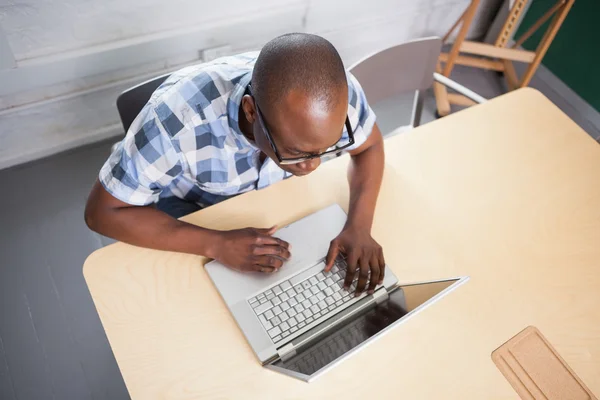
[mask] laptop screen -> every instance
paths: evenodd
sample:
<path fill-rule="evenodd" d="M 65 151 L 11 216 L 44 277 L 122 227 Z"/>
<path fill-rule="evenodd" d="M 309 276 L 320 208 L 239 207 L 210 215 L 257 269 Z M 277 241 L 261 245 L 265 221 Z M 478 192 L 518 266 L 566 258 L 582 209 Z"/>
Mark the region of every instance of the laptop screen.
<path fill-rule="evenodd" d="M 272 364 L 279 370 L 290 371 L 294 375 L 300 374 L 309 377 L 367 341 L 372 337 L 385 329 L 445 289 L 456 283 L 458 279 L 402 286 L 393 291 L 385 302 L 367 309 L 353 316 L 343 323 L 334 327 L 329 331 L 303 348 L 299 348 L 294 356 L 285 360 L 279 360 Z"/>

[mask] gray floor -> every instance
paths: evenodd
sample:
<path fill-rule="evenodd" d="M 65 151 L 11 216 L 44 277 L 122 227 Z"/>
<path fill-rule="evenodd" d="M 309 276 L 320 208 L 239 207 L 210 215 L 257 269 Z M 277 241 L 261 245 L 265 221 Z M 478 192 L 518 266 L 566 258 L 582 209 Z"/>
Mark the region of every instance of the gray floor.
<path fill-rule="evenodd" d="M 4 189 L 0 200 L 0 346 L 0 399 L 127 399 L 128 395 L 82 275 L 82 265 L 87 255 L 109 242 L 88 230 L 83 221 L 85 199 L 98 171 L 109 151 L 110 143 L 103 143 L 31 164 L 0 172 L 0 186 Z"/>
<path fill-rule="evenodd" d="M 107 157 L 111 143 L 106 142 L 26 165 L 0 172 L 0 185 L 3 189 L 0 199 L 0 373 L 0 400 L 25 399 L 127 399 L 128 395 L 82 275 L 82 265 L 88 254 L 110 242 L 88 230 L 83 221 L 84 204 L 90 188 L 101 165 Z M 504 90 L 496 73 L 478 70 L 457 68 L 452 77 L 486 97 L 493 97 Z M 411 99 L 407 97 L 375 107 L 382 132 L 388 132 L 394 127 L 408 122 Z M 423 124 L 434 119 L 434 101 L 430 93 L 425 105 Z"/>

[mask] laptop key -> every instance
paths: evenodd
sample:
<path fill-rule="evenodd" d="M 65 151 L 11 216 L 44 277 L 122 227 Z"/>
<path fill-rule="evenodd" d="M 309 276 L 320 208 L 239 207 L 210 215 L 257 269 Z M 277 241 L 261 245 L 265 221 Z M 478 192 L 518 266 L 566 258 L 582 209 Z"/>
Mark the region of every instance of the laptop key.
<path fill-rule="evenodd" d="M 287 303 L 288 303 L 290 307 L 293 307 L 298 304 L 298 301 L 294 298 L 290 298 L 292 299 L 289 299 Z"/>
<path fill-rule="evenodd" d="M 287 301 L 283 303 L 280 306 L 283 311 L 287 311 L 290 307 L 289 303 Z"/>
<path fill-rule="evenodd" d="M 324 293 L 326 296 L 330 296 L 333 295 L 334 292 L 331 287 L 327 287 L 324 291 Z"/>
<path fill-rule="evenodd" d="M 313 322 L 314 318 L 313 317 L 309 317 L 308 319 L 307 317 L 306 323 L 308 323 L 308 324 L 312 322 Z"/>
<path fill-rule="evenodd" d="M 304 310 L 303 314 L 305 318 L 308 318 L 312 316 L 312 312 L 308 309 Z"/>
<path fill-rule="evenodd" d="M 268 301 L 263 304 L 260 305 L 254 309 L 255 313 L 258 315 L 259 315 L 273 307 L 273 304 L 269 301 Z"/>
<path fill-rule="evenodd" d="M 336 305 L 331 305 L 327 308 L 331 311 L 334 310 L 336 307 Z M 340 303 L 341 305 L 341 302 Z"/>
<path fill-rule="evenodd" d="M 267 322 L 263 324 L 263 325 L 266 330 L 269 330 L 273 328 L 273 326 L 269 321 L 265 321 Z"/>
<path fill-rule="evenodd" d="M 302 293 L 302 294 L 305 299 L 306 299 L 310 298 L 313 294 L 310 290 L 310 289 L 306 290 Z"/>
<path fill-rule="evenodd" d="M 290 283 L 286 281 L 286 282 L 281 283 L 281 285 L 280 286 L 283 291 L 287 291 L 287 290 L 291 289 L 291 285 Z"/>
<path fill-rule="evenodd" d="M 281 320 L 277 316 L 275 317 L 269 321 L 273 323 L 272 324 L 276 326 L 280 324 L 281 322 Z"/>
<path fill-rule="evenodd" d="M 276 296 L 272 293 L 271 293 L 267 295 L 267 299 L 270 300 L 274 298 Z"/>
<path fill-rule="evenodd" d="M 305 318 L 303 314 L 301 313 L 299 314 L 295 317 L 296 319 L 299 323 L 305 320 Z"/>
<path fill-rule="evenodd" d="M 321 272 L 316 275 L 318 281 L 322 281 L 326 279 L 326 277 L 323 272 Z"/>
<path fill-rule="evenodd" d="M 316 294 L 319 293 L 320 289 L 319 291 L 318 287 L 314 286 L 312 288 L 311 286 L 310 292 L 311 290 L 312 294 Z"/>
<path fill-rule="evenodd" d="M 273 318 L 274 317 L 274 313 L 270 310 L 267 310 L 265 313 L 265 317 L 269 320 Z"/>
<path fill-rule="evenodd" d="M 267 302 L 268 300 L 267 301 L 266 297 L 264 297 L 259 300 L 260 304 L 263 304 Z"/>
<path fill-rule="evenodd" d="M 305 289 L 309 289 L 311 286 L 310 282 L 307 280 L 306 280 L 302 282 L 302 287 Z"/>
<path fill-rule="evenodd" d="M 310 277 L 309 280 L 310 284 L 315 285 L 318 283 L 318 279 L 314 276 Z"/>
<path fill-rule="evenodd" d="M 295 326 L 291 328 L 290 331 L 292 333 L 296 332 L 298 329 L 298 328 L 299 327 Z"/>
<path fill-rule="evenodd" d="M 302 304 L 298 304 L 298 305 L 294 307 L 294 308 L 296 312 L 301 313 L 303 310 L 304 312 L 304 306 Z"/>
<path fill-rule="evenodd" d="M 316 314 L 315 312 L 314 318 L 317 319 L 321 317 L 323 315 L 319 312 L 317 312 Z"/>
<path fill-rule="evenodd" d="M 288 323 L 287 322 L 283 322 L 280 326 L 280 328 L 284 331 L 286 331 L 290 329 L 290 327 Z"/>
<path fill-rule="evenodd" d="M 318 306 L 320 310 L 322 310 L 327 308 L 327 304 L 323 301 L 321 301 L 316 305 Z"/>
<path fill-rule="evenodd" d="M 314 314 L 315 314 L 320 311 L 320 309 L 317 305 L 313 305 L 312 307 L 311 305 L 310 311 Z"/>
<path fill-rule="evenodd" d="M 321 292 L 316 295 L 316 296 L 319 301 L 323 301 L 326 297 L 326 295 L 322 292 Z"/>
<path fill-rule="evenodd" d="M 294 288 L 290 288 L 290 289 L 285 292 L 291 297 L 294 297 L 297 293 L 295 289 Z"/>
<path fill-rule="evenodd" d="M 323 282 L 319 282 L 317 285 L 317 286 L 321 291 L 326 289 L 327 287 L 327 285 Z"/>
<path fill-rule="evenodd" d="M 301 322 L 300 324 L 299 322 L 298 328 L 301 328 L 305 326 L 307 324 L 305 322 Z"/>
<path fill-rule="evenodd" d="M 273 313 L 277 316 L 277 315 L 281 314 L 282 310 L 279 306 L 277 306 L 272 309 Z"/>
<path fill-rule="evenodd" d="M 272 290 L 273 290 L 273 293 L 277 296 L 283 293 L 283 291 L 279 286 L 275 286 Z"/>
<path fill-rule="evenodd" d="M 331 297 L 327 297 L 326 296 L 325 301 L 327 304 L 327 305 L 331 305 L 335 302 L 333 298 Z"/>
<path fill-rule="evenodd" d="M 285 311 L 283 312 L 278 316 L 282 322 L 287 320 L 289 317 L 288 315 Z"/>
<path fill-rule="evenodd" d="M 327 278 L 325 281 L 325 283 L 327 286 L 331 286 L 335 283 L 334 282 L 331 278 Z"/>
<path fill-rule="evenodd" d="M 332 297 L 334 299 L 332 300 L 338 301 L 342 299 L 342 295 L 341 297 L 340 293 L 336 292 L 337 293 L 334 293 Z"/>
<path fill-rule="evenodd" d="M 276 327 L 271 330 L 268 331 L 269 336 L 271 336 L 273 338 L 281 334 L 281 329 L 278 327 Z"/>
<path fill-rule="evenodd" d="M 298 321 L 297 322 L 296 318 L 292 317 L 287 321 L 290 326 L 292 327 L 296 325 L 297 325 Z"/>
<path fill-rule="evenodd" d="M 275 336 L 272 340 L 274 341 L 272 342 L 277 342 L 281 340 L 283 338 L 280 336 Z"/>
<path fill-rule="evenodd" d="M 294 308 L 290 308 L 287 312 L 287 314 L 291 317 L 292 317 L 297 314 L 296 310 Z"/>
<path fill-rule="evenodd" d="M 274 304 L 272 305 L 277 305 L 281 304 L 282 301 L 277 297 L 275 297 L 270 301 Z"/>
<path fill-rule="evenodd" d="M 305 299 L 306 301 L 306 297 L 301 293 L 299 294 L 295 297 L 295 300 L 300 303 L 304 301 Z"/>
<path fill-rule="evenodd" d="M 309 300 L 304 300 L 306 301 L 302 302 L 302 305 L 305 309 L 310 307 L 311 305 L 311 301 Z"/>
<path fill-rule="evenodd" d="M 289 295 L 286 293 L 282 293 L 279 297 L 281 301 L 285 301 L 289 300 Z"/>
<path fill-rule="evenodd" d="M 319 300 L 317 296 L 314 296 L 310 298 L 310 303 L 315 304 L 319 302 Z"/>

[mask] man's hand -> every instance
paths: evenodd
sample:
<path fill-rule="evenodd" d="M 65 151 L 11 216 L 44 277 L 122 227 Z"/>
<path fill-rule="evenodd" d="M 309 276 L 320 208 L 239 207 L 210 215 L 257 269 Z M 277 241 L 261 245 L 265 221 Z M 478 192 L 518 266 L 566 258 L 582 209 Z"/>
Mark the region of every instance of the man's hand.
<path fill-rule="evenodd" d="M 358 296 L 365 290 L 370 271 L 371 275 L 368 290 L 369 295 L 373 293 L 377 285 L 382 283 L 384 279 L 385 267 L 385 263 L 381 246 L 373 239 L 367 230 L 347 227 L 340 234 L 337 238 L 332 241 L 326 258 L 326 266 L 325 271 L 329 272 L 333 266 L 336 259 L 340 253 L 345 255 L 348 268 L 347 269 L 344 286 L 348 290 L 357 272 L 359 277 L 356 290 L 356 296 Z"/>
<path fill-rule="evenodd" d="M 276 272 L 291 256 L 288 243 L 280 239 L 271 236 L 276 230 L 276 226 L 269 229 L 263 229 L 249 228 L 220 232 L 214 252 L 214 258 L 221 263 L 233 269 L 244 272 L 257 271 L 269 273 Z"/>

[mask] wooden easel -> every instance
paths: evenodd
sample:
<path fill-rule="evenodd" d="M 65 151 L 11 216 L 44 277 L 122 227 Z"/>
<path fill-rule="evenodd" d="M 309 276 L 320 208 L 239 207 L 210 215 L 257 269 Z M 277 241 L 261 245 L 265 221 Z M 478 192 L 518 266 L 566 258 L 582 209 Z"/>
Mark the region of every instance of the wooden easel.
<path fill-rule="evenodd" d="M 461 26 L 450 52 L 441 54 L 438 61 L 437 72 L 449 77 L 455 64 L 504 72 L 509 90 L 523 87 L 528 85 L 572 6 L 575 0 L 559 0 L 509 48 L 509 42 L 517 26 L 519 20 L 529 0 L 516 0 L 510 10 L 509 14 L 497 39 L 494 44 L 482 43 L 465 40 L 468 30 L 481 0 L 472 0 L 469 6 L 444 37 L 444 44 L 459 25 Z M 434 92 L 436 99 L 438 114 L 444 116 L 450 114 L 450 104 L 469 106 L 476 103 L 461 95 L 447 92 L 446 87 L 438 83 L 434 83 Z M 535 51 L 522 50 L 518 48 L 552 16 L 554 16 Z M 529 65 L 522 78 L 519 80 L 512 61 L 524 62 Z M 488 58 L 468 56 L 459 53 L 465 53 Z"/>

